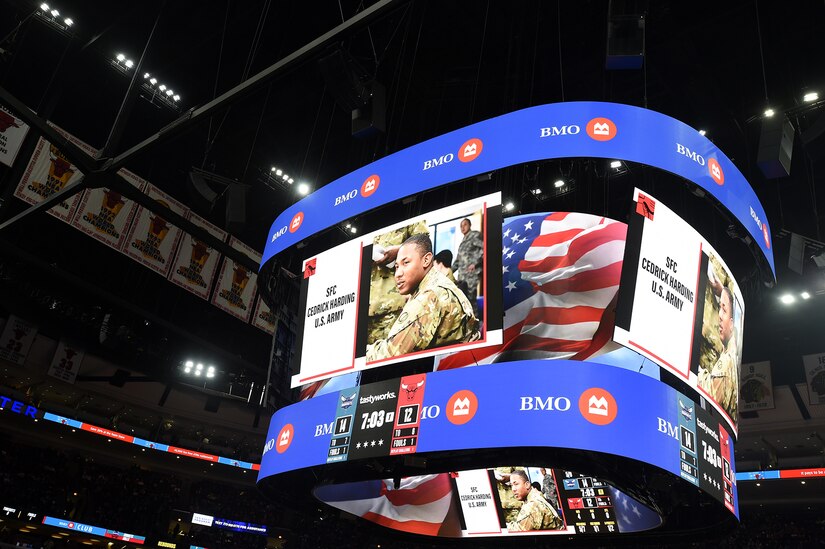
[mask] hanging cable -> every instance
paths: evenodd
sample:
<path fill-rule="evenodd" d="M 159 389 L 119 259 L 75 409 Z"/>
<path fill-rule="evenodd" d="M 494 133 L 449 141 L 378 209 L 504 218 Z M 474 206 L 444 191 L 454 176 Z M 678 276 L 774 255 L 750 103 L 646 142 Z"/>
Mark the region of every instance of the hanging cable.
<path fill-rule="evenodd" d="M 559 69 L 561 92 L 561 99 L 563 103 L 565 100 L 564 90 L 563 69 L 562 51 L 561 30 L 561 26 L 560 3 L 561 0 L 557 0 L 557 34 L 558 40 L 559 62 Z"/>
<path fill-rule="evenodd" d="M 325 98 L 326 84 L 323 89 L 317 113 L 312 128 L 310 137 L 305 154 L 299 173 L 299 177 L 303 179 L 304 170 L 308 157 L 314 137 L 315 132 L 322 108 L 324 99 Z"/>
<path fill-rule="evenodd" d="M 756 13 L 757 27 L 760 56 L 762 72 L 764 95 L 765 95 L 766 107 L 769 105 L 768 89 L 767 88 L 766 75 L 762 41 L 761 28 L 759 13 L 758 4 L 757 0 L 754 0 L 755 9 Z"/>
<path fill-rule="evenodd" d="M 251 146 L 245 168 L 242 176 L 241 181 L 245 180 L 249 165 L 252 157 L 259 132 L 266 110 L 272 87 L 271 81 L 267 88 L 267 92 L 264 100 L 263 105 Z"/>
<path fill-rule="evenodd" d="M 222 64 L 222 57 L 226 36 L 227 25 L 231 3 L 227 0 L 225 16 L 221 37 L 221 41 L 219 51 L 219 55 L 216 72 L 215 81 L 213 88 L 212 100 L 217 96 L 217 92 Z M 205 164 L 208 152 L 211 147 L 212 133 L 212 126 L 214 117 L 210 117 L 207 135 L 207 141 L 202 166 L 202 168 Z M 226 112 L 223 117 L 226 118 Z"/>
<path fill-rule="evenodd" d="M 477 92 L 479 83 L 481 67 L 483 59 L 483 55 L 489 11 L 490 1 L 488 0 L 486 6 L 482 37 L 479 54 L 476 77 L 473 90 L 469 122 L 472 123 L 473 119 Z"/>

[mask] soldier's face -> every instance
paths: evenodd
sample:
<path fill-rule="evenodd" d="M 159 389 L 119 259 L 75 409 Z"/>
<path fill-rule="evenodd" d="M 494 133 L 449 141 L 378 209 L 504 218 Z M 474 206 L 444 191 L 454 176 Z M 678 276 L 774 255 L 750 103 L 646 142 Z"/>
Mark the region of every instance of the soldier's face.
<path fill-rule="evenodd" d="M 466 235 L 469 231 L 471 227 L 470 223 L 466 220 L 463 220 L 460 224 L 460 229 L 462 234 Z"/>
<path fill-rule="evenodd" d="M 732 304 L 728 292 L 723 291 L 721 295 L 719 311 L 719 331 L 722 342 L 727 345 L 732 335 L 733 326 L 732 309 Z"/>
<path fill-rule="evenodd" d="M 518 500 L 522 501 L 526 500 L 528 494 L 531 488 L 530 484 L 519 476 L 515 475 L 511 475 L 511 487 L 514 495 Z"/>
<path fill-rule="evenodd" d="M 422 254 L 416 245 L 402 245 L 398 252 L 396 260 L 395 280 L 397 289 L 401 295 L 407 295 L 414 292 L 418 287 L 421 281 L 432 266 L 432 253 Z"/>

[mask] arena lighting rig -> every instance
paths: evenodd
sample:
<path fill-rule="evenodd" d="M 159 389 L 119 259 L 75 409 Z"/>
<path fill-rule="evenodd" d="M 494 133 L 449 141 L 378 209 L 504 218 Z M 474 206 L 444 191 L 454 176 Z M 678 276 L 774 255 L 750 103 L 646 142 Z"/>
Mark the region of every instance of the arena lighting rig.
<path fill-rule="evenodd" d="M 288 490 L 315 506 L 318 500 L 395 530 L 422 535 L 461 538 L 528 535 L 627 536 L 650 530 L 665 533 L 693 533 L 737 522 L 738 508 L 734 446 L 738 431 L 737 405 L 744 301 L 734 276 L 717 245 L 747 247 L 766 285 L 774 284 L 772 237 L 765 212 L 749 184 L 731 161 L 700 132 L 663 114 L 612 103 L 576 102 L 537 106 L 484 121 L 402 150 L 332 182 L 285 210 L 272 224 L 262 262 L 261 277 L 275 271 L 279 254 L 319 232 L 376 214 L 372 210 L 438 187 L 523 163 L 562 158 L 597 158 L 620 169 L 628 163 L 671 173 L 674 182 L 687 185 L 712 215 L 718 208 L 749 238 L 714 243 L 685 221 L 677 201 L 637 188 L 628 200 L 628 224 L 587 213 L 549 211 L 507 216 L 516 206 L 503 200 L 495 181 L 480 182 L 476 197 L 403 219 L 381 217 L 385 227 L 324 251 L 321 241 L 305 247 L 293 384 L 311 398 L 278 410 L 272 417 L 257 484 L 265 494 Z M 451 251 L 453 283 L 430 258 Z M 401 294 L 397 310 L 389 302 L 393 287 Z M 415 521 L 404 513 L 415 508 Z"/>

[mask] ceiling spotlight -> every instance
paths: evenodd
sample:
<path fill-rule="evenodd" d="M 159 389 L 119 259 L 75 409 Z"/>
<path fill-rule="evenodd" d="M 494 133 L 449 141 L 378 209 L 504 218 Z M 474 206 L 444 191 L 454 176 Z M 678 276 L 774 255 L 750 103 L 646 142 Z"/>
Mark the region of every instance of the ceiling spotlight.
<path fill-rule="evenodd" d="M 202 371 L 200 369 L 196 369 L 194 373 L 194 375 L 198 377 L 201 376 Z"/>
<path fill-rule="evenodd" d="M 293 184 L 294 183 L 294 179 L 293 178 L 289 178 L 288 181 L 289 184 Z"/>
<path fill-rule="evenodd" d="M 565 186 L 565 181 L 560 179 L 554 182 L 554 187 L 556 188 L 560 188 Z"/>
<path fill-rule="evenodd" d="M 157 79 L 155 78 L 150 78 L 149 81 L 152 86 L 153 86 L 157 83 Z"/>
<path fill-rule="evenodd" d="M 56 9 L 54 9 L 50 12 L 53 17 L 57 17 L 59 15 L 59 11 Z"/>
<path fill-rule="evenodd" d="M 150 73 L 146 72 L 143 77 L 145 79 L 151 78 L 150 77 Z"/>
<path fill-rule="evenodd" d="M 350 222 L 349 224 L 348 222 L 345 226 L 346 229 L 349 229 L 351 226 Z"/>
<path fill-rule="evenodd" d="M 794 303 L 795 301 L 795 297 L 791 294 L 786 294 L 782 296 L 781 295 L 780 301 L 784 304 L 788 305 Z"/>
<path fill-rule="evenodd" d="M 284 181 L 288 181 L 289 177 L 288 175 L 284 173 L 282 177 L 282 178 Z"/>
<path fill-rule="evenodd" d="M 193 361 L 192 360 L 188 360 L 185 362 L 185 366 L 188 368 L 192 368 L 194 365 Z"/>
<path fill-rule="evenodd" d="M 215 373 L 213 372 L 208 372 L 206 375 L 207 378 L 213 378 L 215 377 Z"/>
<path fill-rule="evenodd" d="M 214 366 L 210 366 L 207 368 L 207 372 L 210 373 L 214 373 L 215 371 L 215 370 Z"/>
<path fill-rule="evenodd" d="M 273 172 L 277 170 L 276 169 L 275 167 L 271 167 L 271 171 Z"/>
<path fill-rule="evenodd" d="M 283 171 L 280 169 L 273 168 L 273 169 L 278 177 L 282 176 L 283 175 Z"/>
<path fill-rule="evenodd" d="M 610 167 L 616 169 L 621 168 L 622 163 L 620 162 L 622 161 L 615 160 L 610 163 Z"/>
<path fill-rule="evenodd" d="M 124 54 L 120 53 L 119 52 L 116 56 L 117 61 L 119 62 L 123 62 L 126 58 Z"/>
<path fill-rule="evenodd" d="M 72 19 L 71 18 L 68 18 L 64 19 L 64 22 L 67 27 L 71 27 L 74 23 Z"/>
<path fill-rule="evenodd" d="M 172 96 L 174 94 L 173 90 L 169 89 L 167 89 L 165 93 L 166 93 L 167 96 Z"/>
<path fill-rule="evenodd" d="M 304 183 L 303 182 L 298 185 L 297 189 L 298 193 L 302 195 L 306 195 L 309 193 L 310 189 L 309 185 L 306 183 Z"/>
<path fill-rule="evenodd" d="M 810 299 L 811 295 L 809 292 L 805 291 L 804 291 L 799 295 L 805 300 Z"/>
<path fill-rule="evenodd" d="M 358 231 L 357 230 L 355 226 L 351 226 L 350 228 L 350 232 L 354 234 Z"/>
<path fill-rule="evenodd" d="M 49 11 L 49 7 L 47 3 L 43 3 L 39 6 L 42 11 L 47 12 Z"/>
<path fill-rule="evenodd" d="M 542 192 L 541 188 L 536 188 L 532 190 L 532 193 L 535 195 L 540 195 Z"/>
<path fill-rule="evenodd" d="M 190 373 L 192 369 L 191 366 L 187 366 L 184 370 L 184 373 L 188 374 Z"/>
<path fill-rule="evenodd" d="M 803 97 L 803 101 L 806 102 L 811 102 L 818 101 L 819 97 L 818 93 L 816 92 L 808 92 L 810 93 L 806 93 Z"/>
<path fill-rule="evenodd" d="M 162 92 L 166 90 L 167 89 L 165 85 L 163 84 L 162 83 L 159 87 L 159 90 Z"/>
<path fill-rule="evenodd" d="M 513 210 L 515 207 L 513 203 L 511 202 L 507 202 L 504 206 L 504 211 L 508 212 Z"/>
<path fill-rule="evenodd" d="M 769 108 L 768 108 L 763 113 L 765 117 L 770 117 L 774 116 L 775 112 L 773 109 Z"/>
<path fill-rule="evenodd" d="M 172 99 L 174 100 L 172 101 L 178 102 L 180 100 L 180 96 L 177 94 L 175 94 Z"/>
<path fill-rule="evenodd" d="M 706 132 L 703 128 L 701 131 L 700 129 L 698 133 L 703 136 L 707 135 L 706 134 Z"/>
<path fill-rule="evenodd" d="M 132 60 L 128 60 L 128 58 L 125 62 L 125 66 L 128 68 L 132 68 L 134 63 L 133 62 Z"/>

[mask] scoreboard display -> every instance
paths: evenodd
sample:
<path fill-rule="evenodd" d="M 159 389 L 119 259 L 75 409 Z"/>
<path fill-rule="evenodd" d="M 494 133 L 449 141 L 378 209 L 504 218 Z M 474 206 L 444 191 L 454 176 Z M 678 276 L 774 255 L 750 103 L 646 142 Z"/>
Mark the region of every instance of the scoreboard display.
<path fill-rule="evenodd" d="M 607 483 L 591 476 L 584 475 L 565 470 L 558 472 L 557 477 L 561 479 L 561 484 L 557 485 L 561 496 L 560 501 L 563 509 L 566 522 L 573 527 L 576 533 L 585 533 L 594 534 L 618 532 L 615 512 Z"/>

